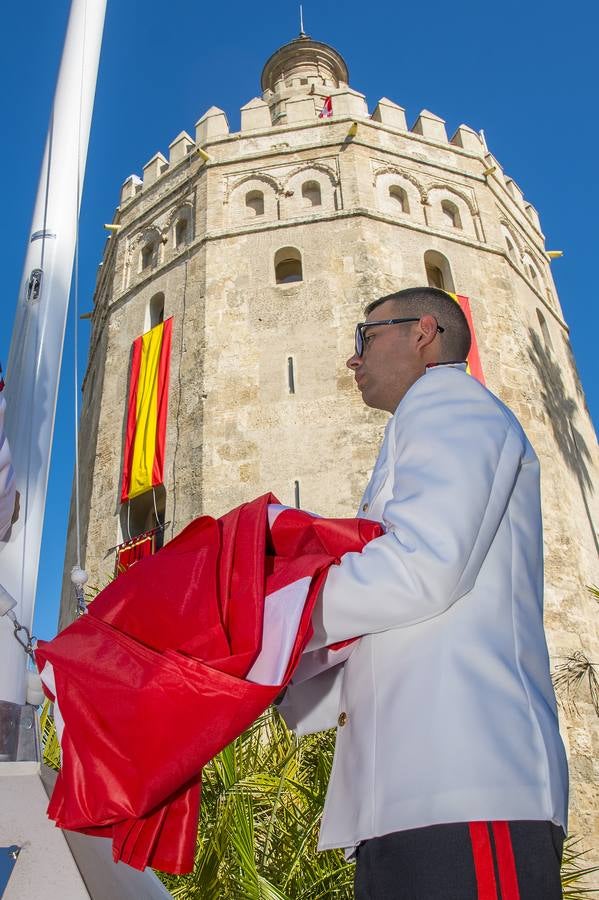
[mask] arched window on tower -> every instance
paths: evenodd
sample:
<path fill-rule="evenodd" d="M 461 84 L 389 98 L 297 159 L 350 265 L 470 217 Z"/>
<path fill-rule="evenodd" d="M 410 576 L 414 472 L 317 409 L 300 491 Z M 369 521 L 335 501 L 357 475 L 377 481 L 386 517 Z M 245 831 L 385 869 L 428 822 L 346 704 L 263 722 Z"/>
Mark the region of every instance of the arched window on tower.
<path fill-rule="evenodd" d="M 455 292 L 454 283 L 449 262 L 445 256 L 437 251 L 431 250 L 427 250 L 424 255 L 425 268 L 428 286 L 438 288 L 450 292 Z"/>
<path fill-rule="evenodd" d="M 300 251 L 292 247 L 285 247 L 278 250 L 275 255 L 274 261 L 276 284 L 285 284 L 302 281 L 303 277 L 302 260 Z"/>
<path fill-rule="evenodd" d="M 452 201 L 446 200 L 442 200 L 441 207 L 445 225 L 452 228 L 461 229 L 462 225 L 461 219 L 458 207 Z"/>
<path fill-rule="evenodd" d="M 149 301 L 148 310 L 149 315 L 148 330 L 154 327 L 164 321 L 164 310 L 165 298 L 164 293 L 160 292 L 153 295 Z"/>
<path fill-rule="evenodd" d="M 264 195 L 262 191 L 257 190 L 253 190 L 246 193 L 245 203 L 248 216 L 260 216 L 264 214 Z"/>
<path fill-rule="evenodd" d="M 304 200 L 304 205 L 308 207 L 320 206 L 322 202 L 320 184 L 314 180 L 306 181 L 302 186 L 302 196 Z"/>
<path fill-rule="evenodd" d="M 389 188 L 389 196 L 391 199 L 401 212 L 405 213 L 409 213 L 409 201 L 405 189 L 397 185 L 391 185 Z"/>

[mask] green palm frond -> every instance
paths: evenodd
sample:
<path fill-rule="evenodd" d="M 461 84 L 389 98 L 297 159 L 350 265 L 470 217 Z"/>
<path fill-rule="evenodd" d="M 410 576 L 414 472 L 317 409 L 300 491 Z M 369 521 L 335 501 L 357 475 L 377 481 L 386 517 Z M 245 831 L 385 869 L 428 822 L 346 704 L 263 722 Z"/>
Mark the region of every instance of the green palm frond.
<path fill-rule="evenodd" d="M 48 766 L 56 771 L 60 771 L 60 746 L 52 714 L 52 710 L 53 706 L 49 700 L 45 698 L 40 715 L 40 727 L 42 754 L 43 762 Z"/>
<path fill-rule="evenodd" d="M 576 699 L 579 694 L 581 683 L 586 682 L 591 701 L 597 715 L 599 716 L 599 665 L 589 660 L 583 652 L 578 650 L 566 657 L 564 661 L 555 667 L 552 677 L 557 696 L 561 703 L 571 710 L 577 713 Z"/>
<path fill-rule="evenodd" d="M 271 709 L 209 764 L 203 772 L 201 817 L 193 873 L 180 877 L 157 873 L 176 900 L 352 900 L 354 866 L 346 862 L 341 851 L 316 852 L 318 830 L 332 764 L 334 732 L 323 732 L 298 739 L 289 731 L 276 711 Z M 599 895 L 599 889 L 588 885 L 589 877 L 599 872 L 599 866 L 586 866 L 584 858 L 589 851 L 580 849 L 580 839 L 570 835 L 565 841 L 562 868 L 563 900 L 580 900 Z M 60 749 L 52 715 L 52 705 L 46 700 L 41 711 L 40 723 L 44 761 L 54 769 L 60 768 Z"/>
<path fill-rule="evenodd" d="M 579 849 L 580 839 L 572 834 L 565 839 L 562 863 L 561 876 L 564 900 L 583 900 L 590 896 L 595 896 L 599 895 L 599 889 L 581 884 L 582 880 L 586 882 L 589 876 L 599 871 L 599 866 L 585 867 L 582 863 L 582 858 L 590 851 Z"/>
<path fill-rule="evenodd" d="M 204 769 L 200 828 L 194 873 L 179 878 L 161 876 L 174 897 L 186 900 L 201 898 L 212 900 L 349 900 L 353 897 L 353 866 L 347 863 L 340 851 L 316 852 L 318 830 L 332 762 L 334 733 L 321 733 L 298 740 L 287 728 L 278 713 L 271 709 Z"/>

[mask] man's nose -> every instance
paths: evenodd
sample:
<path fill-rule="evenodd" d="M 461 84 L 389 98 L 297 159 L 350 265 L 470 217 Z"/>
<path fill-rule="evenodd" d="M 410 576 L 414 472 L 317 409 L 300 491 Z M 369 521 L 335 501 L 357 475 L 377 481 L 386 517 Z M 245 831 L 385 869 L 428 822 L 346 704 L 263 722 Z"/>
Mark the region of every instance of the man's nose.
<path fill-rule="evenodd" d="M 361 361 L 361 356 L 360 358 L 355 352 L 346 362 L 346 366 L 351 369 L 354 370 L 360 365 Z"/>

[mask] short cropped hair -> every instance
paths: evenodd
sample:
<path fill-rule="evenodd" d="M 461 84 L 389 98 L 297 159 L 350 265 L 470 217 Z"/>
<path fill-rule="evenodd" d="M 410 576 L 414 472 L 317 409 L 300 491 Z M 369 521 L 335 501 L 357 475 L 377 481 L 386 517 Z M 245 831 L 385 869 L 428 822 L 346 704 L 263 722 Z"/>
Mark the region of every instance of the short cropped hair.
<path fill-rule="evenodd" d="M 417 287 L 402 290 L 376 299 L 365 307 L 365 316 L 387 301 L 393 301 L 401 315 L 419 317 L 430 314 L 436 318 L 438 323 L 444 330 L 440 335 L 442 358 L 438 362 L 454 362 L 466 360 L 471 347 L 472 337 L 467 320 L 459 304 L 447 293 L 441 289 L 430 287 Z"/>

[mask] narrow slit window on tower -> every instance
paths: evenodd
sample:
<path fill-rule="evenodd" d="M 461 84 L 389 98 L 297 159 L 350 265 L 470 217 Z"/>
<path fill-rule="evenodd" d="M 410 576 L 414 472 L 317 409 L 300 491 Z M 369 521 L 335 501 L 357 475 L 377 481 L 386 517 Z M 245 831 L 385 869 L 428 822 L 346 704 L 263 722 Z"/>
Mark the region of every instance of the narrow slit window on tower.
<path fill-rule="evenodd" d="M 396 206 L 404 213 L 409 213 L 409 204 L 407 194 L 405 189 L 396 185 L 389 186 L 389 196 Z"/>
<path fill-rule="evenodd" d="M 294 499 L 295 507 L 299 509 L 300 507 L 300 484 L 299 480 L 294 480 Z"/>
<path fill-rule="evenodd" d="M 295 383 L 294 362 L 293 357 L 289 356 L 287 360 L 288 385 L 288 389 L 290 394 L 295 394 Z"/>
<path fill-rule="evenodd" d="M 178 248 L 187 242 L 189 238 L 189 221 L 187 217 L 181 217 L 177 222 L 175 228 L 175 247 Z"/>
<path fill-rule="evenodd" d="M 530 263 L 529 268 L 530 277 L 533 284 L 537 290 L 539 287 L 539 279 L 538 274 L 534 266 Z"/>
<path fill-rule="evenodd" d="M 505 239 L 508 255 L 513 262 L 517 261 L 516 260 L 516 253 L 514 245 L 510 238 L 506 234 Z"/>
<path fill-rule="evenodd" d="M 319 206 L 322 202 L 320 184 L 314 180 L 306 181 L 302 186 L 302 196 L 305 202 L 305 205 L 309 207 Z"/>
<path fill-rule="evenodd" d="M 252 190 L 247 193 L 245 203 L 248 215 L 253 216 L 260 216 L 264 214 L 264 195 L 262 191 L 256 190 Z"/>
<path fill-rule="evenodd" d="M 164 308 L 165 300 L 164 293 L 160 292 L 152 296 L 149 303 L 149 327 L 150 329 L 163 322 L 164 320 Z"/>
<path fill-rule="evenodd" d="M 547 323 L 543 315 L 539 309 L 537 309 L 536 312 L 541 331 L 546 347 L 553 349 L 553 345 L 550 333 L 548 327 Z"/>
<path fill-rule="evenodd" d="M 441 206 L 442 211 L 446 225 L 453 228 L 460 229 L 462 228 L 460 213 L 456 204 L 448 200 L 443 200 Z"/>
<path fill-rule="evenodd" d="M 302 281 L 303 277 L 302 261 L 300 251 L 295 248 L 289 247 L 285 247 L 277 250 L 274 260 L 276 284 L 287 284 Z"/>

